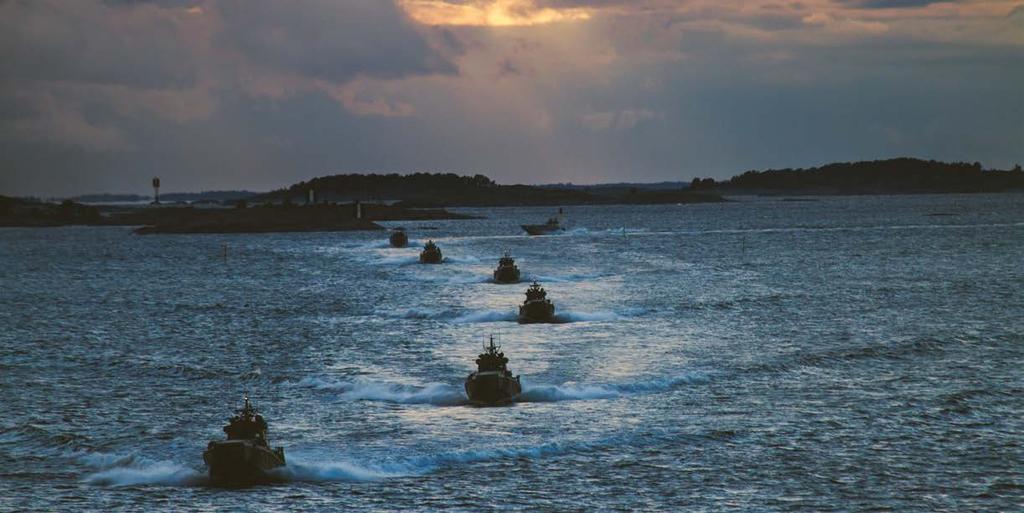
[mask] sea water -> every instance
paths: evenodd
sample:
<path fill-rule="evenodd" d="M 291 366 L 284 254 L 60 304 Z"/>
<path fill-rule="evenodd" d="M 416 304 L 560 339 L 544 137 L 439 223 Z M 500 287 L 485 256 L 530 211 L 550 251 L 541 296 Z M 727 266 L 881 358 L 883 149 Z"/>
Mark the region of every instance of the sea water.
<path fill-rule="evenodd" d="M 460 209 L 482 220 L 407 222 L 411 247 L 389 249 L 384 232 L 136 236 L 127 227 L 0 229 L 0 510 L 52 511 L 119 510 L 430 511 L 1007 511 L 1021 508 L 1024 493 L 1024 195 L 818 197 L 810 201 L 741 197 L 728 204 L 568 207 L 569 230 L 554 236 L 527 237 L 518 224 L 543 222 L 552 212 L 544 208 Z M 247 392 L 269 421 L 272 445 L 285 447 L 288 463 L 276 484 L 229 490 L 209 486 L 200 454 Z M 468 405 L 462 383 L 488 335 L 500 342 L 525 390 L 511 407 L 479 408 Z M 518 325 L 514 317 L 526 286 L 491 284 L 491 272 L 506 249 L 516 258 L 525 279 L 541 281 L 556 306 L 557 324 Z M 430 237 L 447 256 L 442 265 L 418 265 L 418 247 Z"/>

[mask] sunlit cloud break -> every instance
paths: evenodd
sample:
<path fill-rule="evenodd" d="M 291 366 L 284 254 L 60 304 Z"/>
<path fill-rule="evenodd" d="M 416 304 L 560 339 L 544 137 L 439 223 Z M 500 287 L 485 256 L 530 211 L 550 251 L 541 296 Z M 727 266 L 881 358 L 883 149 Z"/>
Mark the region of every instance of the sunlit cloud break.
<path fill-rule="evenodd" d="M 414 20 L 427 25 L 455 25 L 499 27 L 506 26 L 522 26 L 589 19 L 591 15 L 587 8 L 565 8 L 540 7 L 530 0 L 486 0 L 463 2 L 459 3 L 441 0 L 399 0 L 401 5 Z"/>

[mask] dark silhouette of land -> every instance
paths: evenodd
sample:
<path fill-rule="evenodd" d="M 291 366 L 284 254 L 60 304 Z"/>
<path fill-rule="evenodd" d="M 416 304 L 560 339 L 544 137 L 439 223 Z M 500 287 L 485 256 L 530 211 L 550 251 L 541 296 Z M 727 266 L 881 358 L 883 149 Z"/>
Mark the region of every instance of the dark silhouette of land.
<path fill-rule="evenodd" d="M 255 197 L 250 201 L 301 201 L 312 190 L 319 201 L 344 201 L 374 199 L 398 201 L 397 205 L 408 207 L 438 207 L 548 206 L 620 204 L 697 203 L 724 201 L 719 194 L 712 192 L 694 192 L 684 188 L 649 190 L 634 188 L 610 189 L 599 192 L 569 188 L 557 188 L 522 185 L 499 185 L 484 175 L 466 176 L 443 174 L 416 173 L 407 175 L 390 174 L 384 175 L 371 174 L 367 175 L 351 174 L 325 176 Z"/>
<path fill-rule="evenodd" d="M 185 202 L 193 204 L 222 204 L 228 202 L 235 202 L 242 199 L 247 199 L 257 195 L 257 192 L 229 190 L 225 191 L 181 192 L 161 193 L 160 198 L 163 203 L 174 203 Z M 107 203 L 148 202 L 152 200 L 151 196 L 135 194 L 100 193 L 80 195 L 68 198 L 79 203 Z"/>
<path fill-rule="evenodd" d="M 473 217 L 440 209 L 414 209 L 391 205 L 360 204 L 362 218 L 357 217 L 355 204 L 328 204 L 298 205 L 286 202 L 282 204 L 265 204 L 249 207 L 244 199 L 231 208 L 196 208 L 188 206 L 92 206 L 75 203 L 69 200 L 56 204 L 0 196 L 0 226 L 39 227 L 73 225 L 108 226 L 139 226 L 135 233 L 144 234 L 169 233 L 252 233 L 275 232 L 376 230 L 384 229 L 374 221 L 407 220 L 464 219 Z"/>
<path fill-rule="evenodd" d="M 948 163 L 907 158 L 849 163 L 836 163 L 814 168 L 749 171 L 724 182 L 716 182 L 712 179 L 693 179 L 691 190 L 718 191 L 729 194 L 830 194 L 839 195 L 1003 192 L 1024 189 L 1024 173 L 1019 165 L 1010 170 L 983 170 L 981 163 Z"/>
<path fill-rule="evenodd" d="M 979 163 L 948 163 L 907 158 L 885 160 L 831 164 L 815 168 L 749 171 L 721 183 L 707 177 L 686 183 L 573 185 L 559 184 L 545 186 L 499 185 L 484 175 L 462 176 L 451 174 L 363 175 L 349 174 L 320 177 L 272 192 L 254 195 L 245 191 L 216 191 L 192 195 L 200 209 L 184 203 L 172 206 L 89 206 L 67 200 L 58 204 L 0 196 L 0 226 L 122 225 L 139 226 L 138 233 L 228 233 L 364 230 L 381 229 L 376 220 L 462 219 L 472 217 L 440 208 L 458 206 L 555 206 L 621 204 L 666 204 L 724 202 L 722 194 L 766 194 L 785 195 L 958 193 L 1024 191 L 1024 173 L 1019 165 L 1010 170 L 984 170 Z M 363 216 L 356 216 L 356 202 L 361 202 Z"/>

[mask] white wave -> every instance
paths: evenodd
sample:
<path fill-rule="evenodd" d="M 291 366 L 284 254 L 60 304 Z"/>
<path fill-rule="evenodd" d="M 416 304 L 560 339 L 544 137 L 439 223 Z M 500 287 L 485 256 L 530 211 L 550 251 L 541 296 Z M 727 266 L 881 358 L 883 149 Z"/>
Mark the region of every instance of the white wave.
<path fill-rule="evenodd" d="M 616 311 L 578 312 L 571 311 L 556 313 L 555 318 L 555 322 L 590 322 L 618 320 L 627 317 L 635 317 L 644 314 L 647 310 L 640 308 L 626 308 Z"/>
<path fill-rule="evenodd" d="M 366 381 L 349 381 L 326 379 L 315 377 L 309 377 L 300 381 L 300 385 L 308 386 L 321 390 L 340 392 L 339 398 L 351 401 L 374 401 L 404 404 L 430 404 L 444 406 L 465 404 L 467 399 L 462 389 L 451 385 L 440 383 L 432 383 L 421 387 L 417 386 L 382 383 Z"/>
<path fill-rule="evenodd" d="M 594 274 L 585 274 L 575 273 L 562 276 L 533 275 L 529 275 L 523 278 L 524 283 L 525 282 L 537 281 L 543 283 L 564 283 L 590 281 L 592 280 L 599 279 L 602 275 Z"/>
<path fill-rule="evenodd" d="M 83 482 L 94 485 L 105 486 L 132 486 L 145 485 L 190 486 L 198 485 L 205 481 L 205 475 L 192 468 L 174 462 L 164 461 L 156 461 L 133 455 L 110 454 L 93 452 L 80 455 L 78 460 L 88 466 L 101 469 L 84 477 Z"/>
<path fill-rule="evenodd" d="M 567 236 L 605 235 L 624 235 L 645 233 L 649 231 L 647 228 L 636 228 L 624 227 L 600 229 L 589 229 L 585 227 L 573 227 L 560 232 L 556 232 L 556 235 Z"/>
<path fill-rule="evenodd" d="M 666 377 L 661 379 L 657 379 L 614 385 L 617 389 L 623 392 L 632 394 L 651 393 L 666 391 L 682 385 L 693 384 L 708 383 L 709 377 L 707 373 L 696 371 L 692 371 Z"/>
<path fill-rule="evenodd" d="M 460 256 L 445 256 L 443 260 L 445 262 L 467 264 L 473 264 L 480 263 L 480 259 L 472 256 L 467 256 L 464 255 Z"/>
<path fill-rule="evenodd" d="M 356 245 L 354 249 L 358 250 L 375 249 L 386 249 L 391 247 L 389 240 L 385 239 L 375 240 Z"/>
<path fill-rule="evenodd" d="M 442 467 L 471 463 L 488 462 L 499 459 L 536 459 L 551 456 L 591 450 L 609 445 L 607 441 L 575 441 L 551 442 L 535 446 L 520 446 L 498 447 L 487 449 L 443 453 L 432 455 L 416 457 L 389 465 L 397 470 L 404 470 L 410 473 L 422 474 L 434 471 Z"/>
<path fill-rule="evenodd" d="M 577 385 L 573 384 L 553 385 L 540 385 L 532 386 L 524 383 L 524 390 L 516 401 L 523 402 L 550 402 L 582 400 L 612 399 L 627 395 L 634 395 L 650 393 L 664 392 L 685 384 L 704 383 L 708 379 L 706 374 L 699 372 L 689 372 L 662 378 L 629 383 L 594 385 Z"/>
<path fill-rule="evenodd" d="M 378 312 L 378 315 L 390 318 L 420 320 L 447 320 L 458 324 L 489 322 L 516 321 L 517 317 L 516 312 L 493 310 L 480 310 L 464 312 L 448 309 L 420 308 L 411 308 L 405 310 L 386 312 Z"/>
<path fill-rule="evenodd" d="M 309 461 L 294 457 L 290 457 L 288 463 L 285 467 L 274 470 L 272 474 L 282 479 L 293 481 L 310 481 L 314 482 L 335 481 L 353 482 L 374 481 L 402 476 L 405 474 L 365 466 L 345 461 Z"/>
<path fill-rule="evenodd" d="M 399 254 L 401 255 L 386 255 L 373 261 L 375 263 L 381 265 L 402 266 L 415 264 L 419 264 L 419 256 L 417 255 Z"/>
<path fill-rule="evenodd" d="M 502 322 L 515 321 L 518 317 L 517 313 L 511 311 L 491 310 L 482 310 L 462 314 L 452 319 L 452 322 L 463 324 L 470 323 L 497 322 Z"/>
<path fill-rule="evenodd" d="M 548 443 L 537 446 L 513 446 L 474 450 L 446 452 L 407 457 L 388 461 L 379 461 L 373 464 L 356 463 L 349 461 L 307 461 L 300 457 L 293 457 L 286 467 L 274 472 L 284 479 L 303 481 L 374 481 L 393 478 L 428 474 L 444 467 L 505 459 L 539 458 L 594 449 L 607 445 L 607 441 L 570 441 Z"/>
<path fill-rule="evenodd" d="M 450 311 L 446 310 L 426 308 L 411 308 L 403 311 L 387 312 L 383 312 L 378 314 L 386 317 L 404 319 L 438 319 L 451 316 Z"/>
<path fill-rule="evenodd" d="M 607 387 L 594 385 L 586 386 L 564 385 L 559 386 L 553 385 L 541 385 L 539 386 L 526 386 L 516 401 L 523 402 L 552 402 L 578 400 L 608 399 L 619 397 L 620 393 Z"/>
<path fill-rule="evenodd" d="M 467 274 L 451 276 L 452 275 L 432 274 L 427 275 L 422 275 L 415 278 L 419 281 L 435 283 L 443 283 L 455 285 L 463 285 L 479 283 L 489 283 L 494 281 L 490 275 L 477 275 Z"/>

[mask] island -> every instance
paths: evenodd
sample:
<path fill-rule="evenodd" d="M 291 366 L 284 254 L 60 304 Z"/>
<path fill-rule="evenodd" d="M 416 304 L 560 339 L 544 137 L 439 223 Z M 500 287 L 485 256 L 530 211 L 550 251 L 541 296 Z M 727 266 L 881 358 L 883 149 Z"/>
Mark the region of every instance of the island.
<path fill-rule="evenodd" d="M 58 204 L 0 196 L 0 227 L 38 227 L 76 225 L 99 226 L 137 226 L 135 232 L 142 235 L 168 233 L 250 233 L 372 230 L 385 229 L 374 221 L 409 220 L 468 219 L 475 217 L 440 209 L 409 208 L 395 205 L 354 203 L 342 204 L 326 203 L 299 205 L 290 202 L 258 204 L 250 207 L 246 200 L 240 200 L 232 207 L 198 207 L 187 204 L 166 205 L 104 206 L 83 205 L 67 199 Z"/>
<path fill-rule="evenodd" d="M 691 190 L 715 191 L 728 194 L 823 195 L 912 194 L 957 193 L 978 193 L 1024 191 L 1024 172 L 1019 164 L 1010 170 L 984 169 L 980 163 L 955 162 L 951 163 L 910 158 L 893 159 L 829 164 L 824 166 L 804 169 L 774 169 L 762 171 L 750 170 L 721 183 L 709 178 L 695 178 L 691 184 Z"/>

